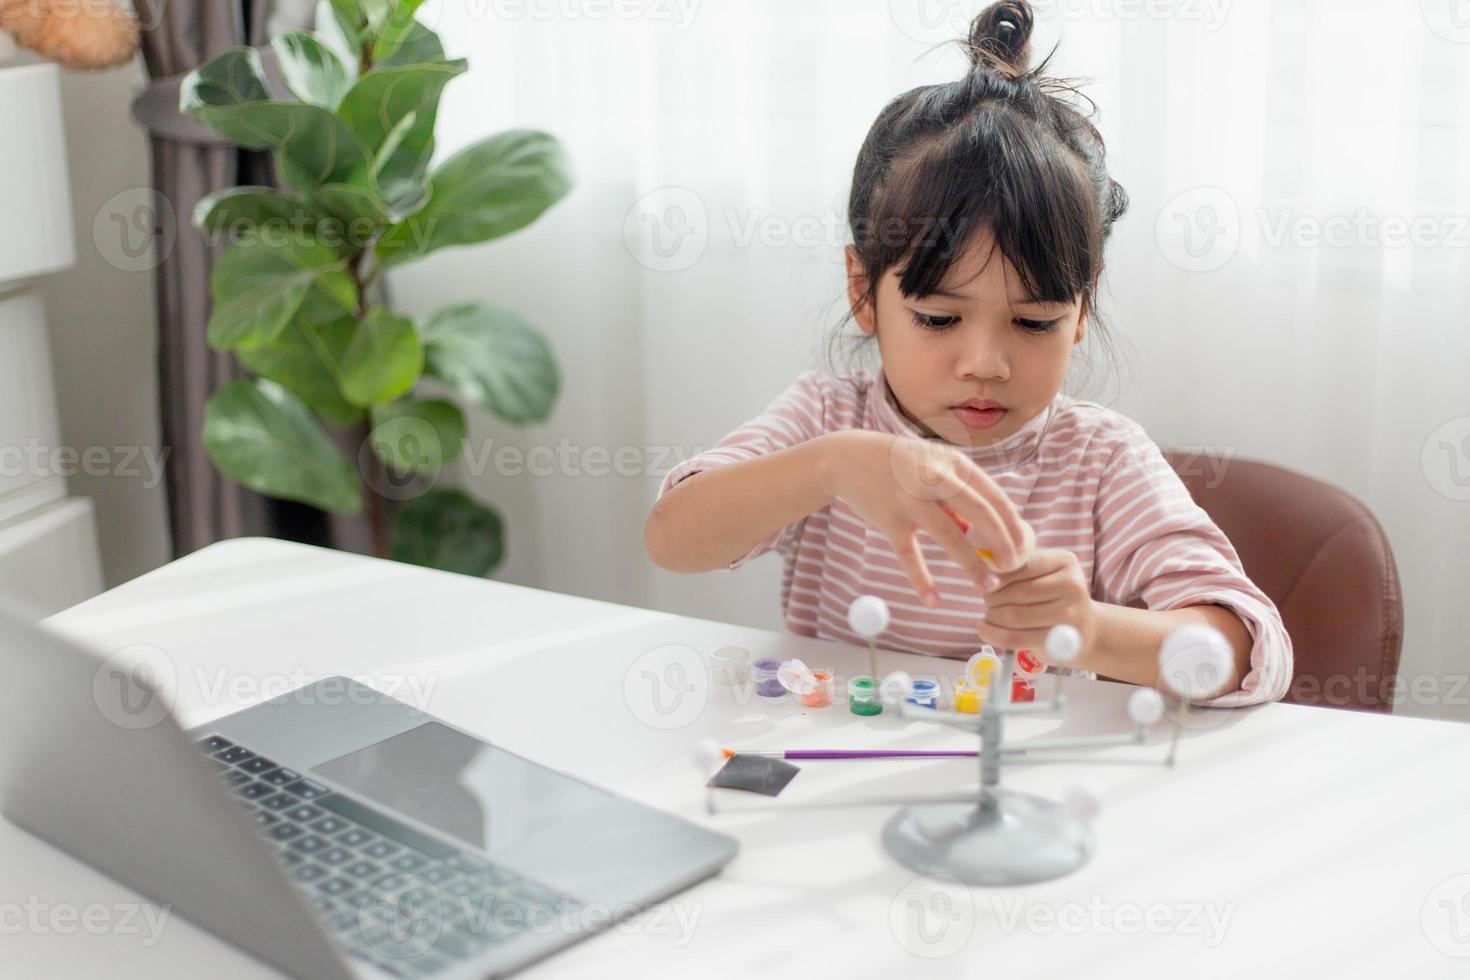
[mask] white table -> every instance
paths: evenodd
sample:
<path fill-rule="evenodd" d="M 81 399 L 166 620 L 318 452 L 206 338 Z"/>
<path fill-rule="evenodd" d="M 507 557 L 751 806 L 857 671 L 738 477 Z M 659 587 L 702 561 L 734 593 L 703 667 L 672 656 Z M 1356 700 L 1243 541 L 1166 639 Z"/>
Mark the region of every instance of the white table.
<path fill-rule="evenodd" d="M 735 747 L 972 747 L 964 733 L 892 716 L 860 720 L 841 707 L 815 710 L 738 696 L 681 667 L 677 644 L 702 653 L 725 644 L 865 673 L 863 649 L 445 574 L 253 538 L 211 547 L 59 615 L 50 623 L 110 651 L 134 644 L 159 646 L 176 665 L 181 722 L 192 726 L 322 676 L 350 674 L 516 752 L 736 836 L 742 852 L 724 873 L 637 920 L 574 947 L 527 972 L 528 977 L 795 975 L 811 976 L 1138 977 L 1464 976 L 1470 973 L 1470 726 L 1282 705 L 1207 712 L 1183 740 L 1179 767 L 1063 764 L 1009 769 L 1006 785 L 1058 797 L 1080 780 L 1101 798 L 1095 857 L 1079 872 L 1046 884 L 1016 889 L 967 889 L 913 874 L 890 860 L 877 843 L 888 809 L 764 810 L 710 817 L 690 749 L 701 735 Z M 152 945 L 141 935 L 16 929 L 13 913 L 0 919 L 0 973 L 7 977 L 266 978 L 274 972 L 175 915 Z M 135 901 L 130 891 L 11 826 L 0 822 L 0 904 L 48 909 Z M 807 763 L 780 801 L 975 785 L 973 761 Z M 1125 730 L 1126 685 L 1074 680 L 1068 716 L 1011 720 L 1014 738 Z M 932 674 L 936 660 L 884 653 L 881 666 Z M 1159 745 L 1098 749 L 1098 759 L 1159 757 Z M 694 688 L 679 702 L 661 678 Z"/>

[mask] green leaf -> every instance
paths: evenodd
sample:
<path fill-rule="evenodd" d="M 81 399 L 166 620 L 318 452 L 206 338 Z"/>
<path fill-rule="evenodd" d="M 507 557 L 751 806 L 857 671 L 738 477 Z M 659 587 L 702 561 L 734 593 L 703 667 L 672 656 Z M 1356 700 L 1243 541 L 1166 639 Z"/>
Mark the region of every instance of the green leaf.
<path fill-rule="evenodd" d="M 257 51 L 251 47 L 232 47 L 188 74 L 181 85 L 180 111 L 205 124 L 247 149 L 274 150 L 282 179 L 298 189 L 310 189 L 327 183 L 348 181 L 355 171 L 367 173 L 371 161 L 368 152 L 336 114 L 319 106 L 302 103 L 271 101 L 265 88 Z"/>
<path fill-rule="evenodd" d="M 429 188 L 427 183 L 421 179 L 407 179 L 387 185 L 383 190 L 388 199 L 388 205 L 395 215 L 395 224 L 420 211 L 427 203 L 429 196 Z"/>
<path fill-rule="evenodd" d="M 357 0 L 329 0 L 330 7 L 338 20 L 353 27 L 355 30 L 359 30 L 366 25 L 364 10 L 365 4 Z"/>
<path fill-rule="evenodd" d="M 408 36 L 416 22 L 415 15 L 418 8 L 423 4 L 424 0 L 398 0 L 382 27 L 373 48 L 373 58 L 375 62 L 380 62 L 394 54 Z"/>
<path fill-rule="evenodd" d="M 391 224 L 398 219 L 398 215 L 376 190 L 349 183 L 328 183 L 306 193 L 318 207 L 344 223 L 344 237 L 350 239 L 351 252 L 355 254 L 363 251 L 374 238 L 378 226 Z M 364 222 L 372 227 L 363 227 Z"/>
<path fill-rule="evenodd" d="M 397 151 L 403 145 L 405 140 L 418 124 L 418 112 L 410 111 L 401 117 L 388 132 L 373 154 L 372 169 L 375 179 L 379 176 Z"/>
<path fill-rule="evenodd" d="M 211 459 L 223 475 L 252 490 L 274 498 L 299 501 L 341 514 L 358 513 L 362 507 L 361 483 L 354 469 L 338 450 L 303 403 L 286 389 L 268 380 L 235 381 L 217 390 L 206 405 L 202 440 Z"/>
<path fill-rule="evenodd" d="M 416 20 L 409 29 L 407 36 L 393 54 L 376 62 L 378 67 L 383 68 L 443 61 L 445 54 L 442 43 L 436 33 Z"/>
<path fill-rule="evenodd" d="M 219 350 L 259 347 L 278 336 L 302 305 L 313 285 L 318 285 L 326 297 L 350 310 L 356 296 L 356 286 L 345 270 L 346 261 L 330 249 L 309 239 L 290 237 L 280 241 L 251 237 L 231 247 L 216 264 L 210 278 L 214 306 L 207 326 L 209 345 Z"/>
<path fill-rule="evenodd" d="M 345 277 L 351 294 L 339 295 L 333 286 L 339 281 L 336 276 L 316 281 L 296 315 L 297 320 L 320 327 L 333 322 L 345 314 L 355 315 L 358 307 L 356 288 L 349 277 Z"/>
<path fill-rule="evenodd" d="M 319 0 L 316 9 L 314 31 L 324 44 L 337 54 L 348 73 L 349 80 L 356 80 L 361 54 L 360 29 L 356 0 Z"/>
<path fill-rule="evenodd" d="M 425 361 L 424 349 L 412 320 L 391 313 L 382 307 L 374 307 L 359 326 L 356 334 L 342 359 L 342 390 L 348 401 L 360 406 L 379 405 L 394 401 L 410 390 L 422 374 Z"/>
<path fill-rule="evenodd" d="M 558 141 L 547 133 L 515 129 L 475 143 L 451 157 L 432 175 L 429 200 L 422 210 L 384 232 L 375 251 L 385 267 L 421 258 L 442 247 L 482 242 L 497 238 L 528 225 L 568 192 L 572 184 L 567 160 Z"/>
<path fill-rule="evenodd" d="M 549 415 L 559 390 L 559 373 L 551 349 L 541 334 L 512 312 L 469 303 L 442 311 L 423 328 L 427 357 L 427 370 L 459 393 L 470 398 L 507 421 L 517 424 L 543 420 Z"/>
<path fill-rule="evenodd" d="M 266 226 L 273 231 L 311 232 L 321 218 L 321 214 L 304 201 L 270 187 L 239 186 L 224 189 L 204 197 L 195 208 L 192 219 L 194 226 L 207 234 L 227 233 L 239 239 Z"/>
<path fill-rule="evenodd" d="M 467 432 L 466 420 L 458 407 L 447 401 L 406 399 L 373 409 L 370 443 L 375 454 L 386 464 L 401 474 L 416 476 L 434 476 L 461 452 Z"/>
<path fill-rule="evenodd" d="M 362 77 L 345 96 L 338 111 L 344 122 L 372 156 L 374 172 L 383 184 L 419 177 L 426 171 L 433 152 L 437 109 L 445 85 L 466 70 L 467 63 L 462 60 L 375 69 Z M 397 128 L 411 114 L 414 120 L 404 129 Z"/>
<path fill-rule="evenodd" d="M 498 513 L 458 490 L 435 489 L 405 505 L 397 512 L 391 533 L 391 555 L 396 560 L 422 566 L 479 577 L 485 576 L 499 564 L 503 556 L 503 525 Z"/>
<path fill-rule="evenodd" d="M 347 69 L 339 56 L 312 33 L 296 31 L 277 36 L 271 41 L 286 87 L 302 101 L 334 111 L 351 86 Z"/>
<path fill-rule="evenodd" d="M 294 318 L 274 341 L 257 349 L 238 352 L 237 357 L 249 370 L 260 376 L 278 383 L 299 397 L 324 420 L 339 425 L 349 425 L 362 418 L 362 411 L 346 401 L 341 392 L 340 363 L 355 333 L 355 321 L 349 316 L 343 316 L 324 324 L 311 323 L 303 313 Z"/>
<path fill-rule="evenodd" d="M 270 99 L 257 51 L 249 46 L 237 46 L 225 50 L 187 74 L 181 86 L 181 109 L 186 111 L 193 107 L 226 106 L 266 101 Z"/>
<path fill-rule="evenodd" d="M 393 10 L 396 0 L 357 0 L 357 5 L 366 19 L 367 34 L 375 36 L 380 32 Z"/>

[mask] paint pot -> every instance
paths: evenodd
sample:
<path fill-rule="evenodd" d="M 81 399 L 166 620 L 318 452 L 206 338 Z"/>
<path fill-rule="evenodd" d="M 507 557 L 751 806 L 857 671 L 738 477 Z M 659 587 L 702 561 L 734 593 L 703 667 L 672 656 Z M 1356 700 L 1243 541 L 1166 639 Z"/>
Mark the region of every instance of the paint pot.
<path fill-rule="evenodd" d="M 755 687 L 756 694 L 765 699 L 778 700 L 785 697 L 787 690 L 778 677 L 782 662 L 774 658 L 763 658 L 755 661 L 750 672 L 750 677 Z"/>
<path fill-rule="evenodd" d="M 1047 669 L 1047 665 L 1029 650 L 1021 649 L 1016 652 L 1016 673 L 1029 680 L 1045 673 Z"/>
<path fill-rule="evenodd" d="M 830 704 L 831 674 L 827 671 L 814 671 L 809 668 L 799 659 L 792 659 L 781 664 L 777 672 L 778 679 L 785 689 L 797 697 L 805 707 L 824 707 Z"/>
<path fill-rule="evenodd" d="M 966 675 L 977 688 L 988 688 L 991 682 L 999 673 L 1002 666 L 1002 660 L 990 645 L 985 645 L 982 650 L 973 655 L 966 664 Z"/>
<path fill-rule="evenodd" d="M 871 716 L 881 714 L 883 709 L 873 678 L 863 675 L 850 679 L 847 689 L 850 713 L 862 716 Z"/>
<path fill-rule="evenodd" d="M 914 680 L 911 685 L 910 692 L 906 699 L 907 703 L 926 708 L 938 708 L 938 684 L 932 680 Z"/>
<path fill-rule="evenodd" d="M 980 687 L 966 677 L 959 677 L 954 680 L 954 710 L 959 713 L 974 714 L 980 713 L 984 698 L 987 689 Z"/>
<path fill-rule="evenodd" d="M 824 670 L 813 671 L 813 677 L 816 683 L 812 690 L 801 696 L 801 703 L 807 707 L 818 708 L 830 706 L 832 691 L 832 675 L 830 671 Z"/>
<path fill-rule="evenodd" d="M 749 650 L 734 645 L 714 649 L 708 658 L 712 681 L 718 685 L 736 687 L 744 685 L 749 678 L 750 670 L 749 663 L 751 655 Z"/>

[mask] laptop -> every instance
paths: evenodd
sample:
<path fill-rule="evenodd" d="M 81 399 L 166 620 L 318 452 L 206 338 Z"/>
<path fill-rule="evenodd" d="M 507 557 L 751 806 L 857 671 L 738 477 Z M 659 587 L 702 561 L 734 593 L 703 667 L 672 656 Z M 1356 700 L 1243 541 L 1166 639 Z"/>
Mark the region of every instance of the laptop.
<path fill-rule="evenodd" d="M 145 651 L 134 648 L 106 657 L 0 604 L 0 810 L 6 818 L 289 975 L 312 980 L 389 977 L 464 980 L 508 974 L 714 875 L 736 855 L 737 843 L 727 837 L 534 763 L 348 678 L 331 677 L 185 732 L 175 723 Z"/>

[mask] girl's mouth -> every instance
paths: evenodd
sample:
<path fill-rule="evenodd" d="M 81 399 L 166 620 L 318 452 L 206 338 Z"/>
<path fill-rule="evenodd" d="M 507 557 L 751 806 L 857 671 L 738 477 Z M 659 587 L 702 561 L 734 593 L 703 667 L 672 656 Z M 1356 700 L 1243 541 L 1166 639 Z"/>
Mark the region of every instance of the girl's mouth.
<path fill-rule="evenodd" d="M 1006 409 L 998 407 L 994 408 L 980 409 L 962 406 L 956 406 L 951 409 L 953 415 L 966 425 L 973 428 L 984 429 L 992 428 L 1002 420 L 1007 413 Z"/>

